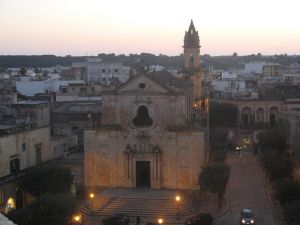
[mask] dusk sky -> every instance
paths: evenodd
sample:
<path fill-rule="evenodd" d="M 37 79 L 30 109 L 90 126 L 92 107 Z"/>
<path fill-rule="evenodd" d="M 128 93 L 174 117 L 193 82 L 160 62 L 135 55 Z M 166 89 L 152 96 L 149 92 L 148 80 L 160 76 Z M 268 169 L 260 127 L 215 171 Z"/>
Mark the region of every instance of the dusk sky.
<path fill-rule="evenodd" d="M 146 52 L 157 54 L 177 55 L 182 52 L 183 38 L 192 18 L 199 33 L 201 47 L 201 54 L 220 55 L 231 55 L 234 51 L 240 55 L 257 53 L 268 54 L 300 54 L 300 0 L 294 0 L 202 0 L 153 0 L 149 1 L 137 0 L 0 0 L 0 55 L 12 54 L 17 55 L 47 54 L 62 55 L 96 55 L 100 53 L 108 53 L 125 54 Z"/>

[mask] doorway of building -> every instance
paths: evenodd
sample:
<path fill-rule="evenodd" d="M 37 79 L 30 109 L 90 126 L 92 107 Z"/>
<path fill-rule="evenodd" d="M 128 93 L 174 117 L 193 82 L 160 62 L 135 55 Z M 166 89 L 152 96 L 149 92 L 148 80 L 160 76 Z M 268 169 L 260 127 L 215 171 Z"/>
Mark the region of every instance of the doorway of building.
<path fill-rule="evenodd" d="M 136 187 L 150 187 L 150 161 L 136 161 Z"/>
<path fill-rule="evenodd" d="M 16 190 L 16 209 L 22 209 L 23 207 L 23 191 L 18 187 Z"/>
<path fill-rule="evenodd" d="M 276 119 L 275 114 L 270 114 L 270 121 L 269 122 L 271 127 L 275 127 L 276 123 L 275 117 Z"/>
<path fill-rule="evenodd" d="M 248 114 L 242 114 L 242 120 L 241 118 L 242 124 L 243 127 L 247 127 L 248 125 Z"/>

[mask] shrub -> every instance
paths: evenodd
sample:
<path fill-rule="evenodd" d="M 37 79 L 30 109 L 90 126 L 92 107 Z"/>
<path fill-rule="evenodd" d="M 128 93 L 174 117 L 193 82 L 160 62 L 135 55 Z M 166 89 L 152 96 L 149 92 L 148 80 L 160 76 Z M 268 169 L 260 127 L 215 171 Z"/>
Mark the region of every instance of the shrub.
<path fill-rule="evenodd" d="M 72 216 L 77 210 L 77 206 L 78 204 L 75 198 L 70 195 L 62 194 L 46 194 L 37 199 L 31 204 L 29 208 L 32 212 L 32 216 L 30 220 L 29 225 L 63 225 L 67 224 Z"/>
<path fill-rule="evenodd" d="M 212 151 L 212 157 L 215 162 L 225 162 L 227 154 L 227 151 L 224 149 L 216 149 Z"/>
<path fill-rule="evenodd" d="M 264 154 L 263 159 L 264 166 L 269 176 L 271 181 L 273 181 L 279 179 L 288 178 L 292 178 L 293 169 L 293 165 L 292 161 L 283 154 L 281 154 L 277 152 L 270 151 L 266 154 Z"/>
<path fill-rule="evenodd" d="M 285 205 L 293 202 L 294 201 L 300 201 L 300 183 L 294 180 L 288 179 L 283 179 L 279 181 L 276 186 L 276 196 L 282 205 Z"/>
<path fill-rule="evenodd" d="M 227 184 L 229 179 L 230 173 L 230 168 L 227 164 L 223 163 L 219 163 L 202 168 L 202 170 L 199 176 L 199 181 L 201 190 L 205 191 L 209 191 L 209 192 L 218 194 L 219 206 L 221 206 L 224 194 L 225 194 Z"/>
<path fill-rule="evenodd" d="M 9 213 L 6 216 L 12 221 L 16 224 L 21 225 L 27 225 L 29 222 L 32 215 L 31 210 L 27 209 L 23 208 L 25 209 L 18 209 L 7 212 Z"/>
<path fill-rule="evenodd" d="M 284 209 L 284 216 L 286 221 L 288 225 L 299 225 L 300 223 L 300 201 L 296 201 L 286 205 Z"/>
<path fill-rule="evenodd" d="M 71 190 L 71 185 L 74 180 L 74 178 L 69 169 L 56 165 L 53 164 L 49 165 L 43 165 L 35 167 L 24 176 L 21 181 L 21 187 L 27 191 L 31 194 L 36 197 L 42 194 L 47 193 L 69 193 Z"/>

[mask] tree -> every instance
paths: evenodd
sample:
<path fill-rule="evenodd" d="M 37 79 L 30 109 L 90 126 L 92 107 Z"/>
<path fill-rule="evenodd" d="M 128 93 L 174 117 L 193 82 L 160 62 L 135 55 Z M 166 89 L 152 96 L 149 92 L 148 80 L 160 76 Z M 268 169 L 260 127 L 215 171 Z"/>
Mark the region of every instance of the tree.
<path fill-rule="evenodd" d="M 209 117 L 210 121 L 209 121 L 211 125 L 226 125 L 235 126 L 236 124 L 238 112 L 238 110 L 237 106 L 231 103 L 223 102 L 216 102 L 212 101 L 210 104 L 209 113 L 210 113 Z"/>
<path fill-rule="evenodd" d="M 199 176 L 199 181 L 201 190 L 206 191 L 208 191 L 212 193 L 216 193 L 218 195 L 219 207 L 221 207 L 223 199 L 223 197 L 225 193 L 230 174 L 230 168 L 227 164 L 223 163 L 219 163 L 221 164 L 216 164 L 208 166 L 204 168 L 202 168 L 202 170 Z"/>
<path fill-rule="evenodd" d="M 22 76 L 26 76 L 27 72 L 26 68 L 22 67 L 19 71 Z"/>
<path fill-rule="evenodd" d="M 32 216 L 29 222 L 29 225 L 42 225 L 40 224 L 47 225 L 63 225 L 68 224 L 72 216 L 77 210 L 78 203 L 75 198 L 70 195 L 62 194 L 46 194 L 39 198 L 34 201 L 29 207 Z"/>
<path fill-rule="evenodd" d="M 285 221 L 286 219 L 288 225 L 299 225 L 300 223 L 300 201 L 295 201 L 290 204 L 287 205 L 284 209 L 284 213 Z"/>
<path fill-rule="evenodd" d="M 289 179 L 282 179 L 277 183 L 276 192 L 276 196 L 277 198 L 283 206 L 284 205 L 289 204 L 295 201 L 300 201 L 300 183 L 297 181 Z"/>
<path fill-rule="evenodd" d="M 226 148 L 215 148 L 217 149 L 213 149 L 212 153 L 212 157 L 215 162 L 225 162 L 227 156 L 227 152 Z"/>
<path fill-rule="evenodd" d="M 26 208 L 22 209 L 18 209 L 10 211 L 9 211 L 7 215 L 6 215 L 10 220 L 19 225 L 28 225 L 30 220 L 32 216 L 31 210 L 30 210 Z"/>
<path fill-rule="evenodd" d="M 235 57 L 239 56 L 238 55 L 237 51 L 236 53 L 235 51 L 232 56 Z"/>
<path fill-rule="evenodd" d="M 39 196 L 46 193 L 70 193 L 71 184 L 73 183 L 74 179 L 73 175 L 71 174 L 70 170 L 64 167 L 52 164 L 50 165 L 43 165 L 35 167 L 24 176 L 21 181 L 21 187 L 27 191 L 34 196 Z"/>
<path fill-rule="evenodd" d="M 292 178 L 293 169 L 293 165 L 292 161 L 283 154 L 281 154 L 277 152 L 272 151 L 268 151 L 264 153 L 263 162 L 264 162 L 264 166 L 268 174 L 271 181 L 272 181 L 285 178 Z"/>
<path fill-rule="evenodd" d="M 282 133 L 275 129 L 271 130 L 269 130 L 265 132 L 260 133 L 258 139 L 258 145 L 261 149 L 262 151 L 273 150 L 271 151 L 284 152 L 287 147 L 287 142 L 286 135 L 285 137 Z"/>

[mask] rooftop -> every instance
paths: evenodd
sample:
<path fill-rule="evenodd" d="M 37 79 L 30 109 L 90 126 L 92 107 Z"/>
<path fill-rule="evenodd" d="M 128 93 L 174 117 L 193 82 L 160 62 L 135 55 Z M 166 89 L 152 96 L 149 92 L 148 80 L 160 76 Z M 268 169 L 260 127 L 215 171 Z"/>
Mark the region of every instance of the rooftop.
<path fill-rule="evenodd" d="M 49 102 L 45 101 L 39 101 L 29 100 L 25 100 L 27 101 L 22 101 L 14 104 L 17 105 L 33 105 L 46 104 Z"/>

